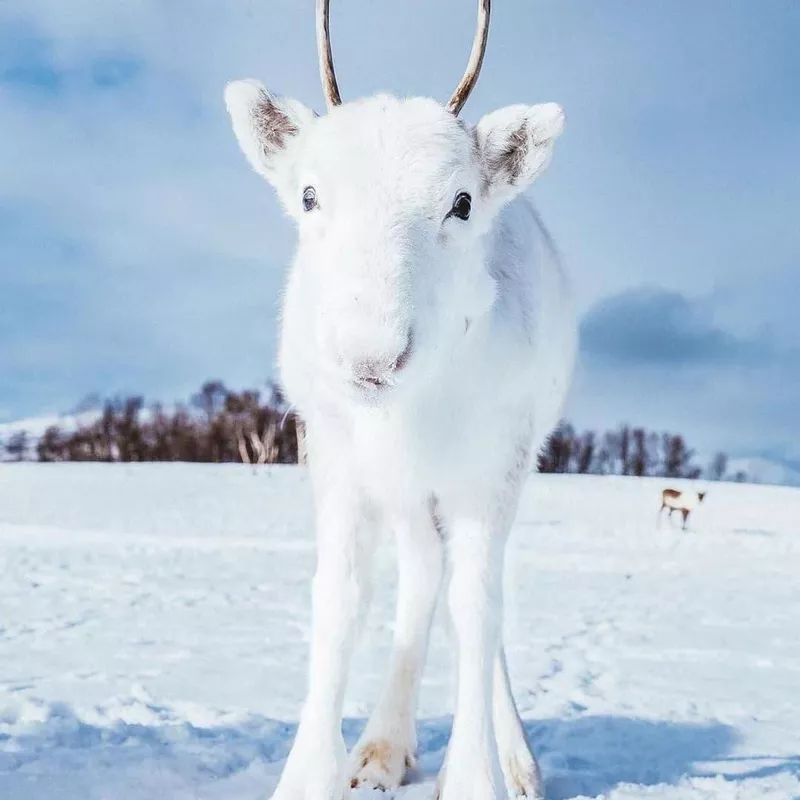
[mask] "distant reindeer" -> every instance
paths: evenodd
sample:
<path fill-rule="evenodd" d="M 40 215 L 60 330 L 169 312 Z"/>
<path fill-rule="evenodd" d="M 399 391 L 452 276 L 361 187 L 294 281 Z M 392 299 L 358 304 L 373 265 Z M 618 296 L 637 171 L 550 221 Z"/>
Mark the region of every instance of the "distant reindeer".
<path fill-rule="evenodd" d="M 474 128 L 457 118 L 477 80 L 487 44 L 490 1 L 480 0 L 477 32 L 466 73 L 446 107 L 430 99 L 377 96 L 342 105 L 331 56 L 328 0 L 317 0 L 317 39 L 328 114 L 321 117 L 297 101 L 280 97 L 253 81 L 232 82 L 226 87 L 226 102 L 240 146 L 256 172 L 271 182 L 298 228 L 299 242 L 284 297 L 279 358 L 283 386 L 305 427 L 305 446 L 315 501 L 318 560 L 313 585 L 309 686 L 294 743 L 273 800 L 340 800 L 352 785 L 397 789 L 415 762 L 415 713 L 433 613 L 447 559 L 450 574 L 448 602 L 457 638 L 458 681 L 453 730 L 438 787 L 442 800 L 498 800 L 507 796 L 540 797 L 543 785 L 512 696 L 501 637 L 503 553 L 530 463 L 559 418 L 572 375 L 577 336 L 567 284 L 553 243 L 523 192 L 545 168 L 564 124 L 558 104 L 510 106 L 486 115 Z M 383 526 L 394 530 L 400 566 L 392 670 L 384 692 L 348 762 L 341 730 L 342 705 L 355 636 L 369 594 L 376 531 Z"/>
<path fill-rule="evenodd" d="M 691 512 L 701 504 L 707 492 L 682 491 L 673 489 L 665 489 L 662 493 L 662 503 L 659 513 L 659 521 L 665 508 L 668 509 L 668 519 L 671 520 L 672 514 L 676 510 L 682 512 L 683 522 L 682 529 L 686 529 L 688 518 Z"/>

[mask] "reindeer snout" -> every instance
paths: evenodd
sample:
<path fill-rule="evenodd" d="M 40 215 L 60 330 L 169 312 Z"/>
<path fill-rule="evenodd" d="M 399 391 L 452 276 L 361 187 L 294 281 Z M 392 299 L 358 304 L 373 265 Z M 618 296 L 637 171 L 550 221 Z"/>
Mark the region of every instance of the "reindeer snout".
<path fill-rule="evenodd" d="M 410 359 L 413 347 L 413 336 L 409 331 L 404 348 L 399 354 L 389 357 L 385 356 L 364 358 L 354 361 L 352 366 L 353 378 L 356 383 L 369 386 L 380 387 L 391 385 L 396 374 L 405 368 Z"/>

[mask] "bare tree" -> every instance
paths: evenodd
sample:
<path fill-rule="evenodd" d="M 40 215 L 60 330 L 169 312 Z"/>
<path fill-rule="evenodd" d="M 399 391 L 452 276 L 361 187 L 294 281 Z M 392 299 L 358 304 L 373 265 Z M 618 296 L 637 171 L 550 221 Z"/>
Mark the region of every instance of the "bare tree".
<path fill-rule="evenodd" d="M 620 465 L 619 474 L 625 475 L 629 475 L 633 474 L 633 467 L 631 461 L 632 442 L 631 431 L 628 425 L 624 425 L 620 428 L 618 436 L 619 458 Z"/>
<path fill-rule="evenodd" d="M 708 469 L 708 476 L 710 480 L 716 481 L 720 481 L 724 480 L 727 473 L 728 463 L 728 455 L 722 452 L 718 452 L 714 457 Z"/>
<path fill-rule="evenodd" d="M 631 459 L 631 474 L 638 477 L 641 477 L 649 474 L 650 466 L 650 462 L 646 437 L 646 431 L 642 428 L 637 428 L 633 430 L 633 447 Z"/>
<path fill-rule="evenodd" d="M 583 435 L 580 441 L 580 446 L 578 455 L 577 472 L 580 474 L 587 474 L 591 471 L 595 453 L 595 433 L 590 431 Z"/>
<path fill-rule="evenodd" d="M 679 478 L 682 477 L 688 477 L 688 472 L 691 468 L 689 463 L 693 454 L 687 448 L 683 437 L 679 435 L 664 434 L 662 438 L 663 456 L 663 476 Z"/>
<path fill-rule="evenodd" d="M 12 434 L 7 441 L 5 447 L 7 454 L 15 461 L 19 462 L 25 460 L 28 453 L 29 441 L 29 437 L 27 432 L 23 430 Z"/>
<path fill-rule="evenodd" d="M 64 434 L 56 425 L 47 427 L 37 443 L 36 447 L 37 457 L 40 462 L 52 462 L 64 460 Z"/>

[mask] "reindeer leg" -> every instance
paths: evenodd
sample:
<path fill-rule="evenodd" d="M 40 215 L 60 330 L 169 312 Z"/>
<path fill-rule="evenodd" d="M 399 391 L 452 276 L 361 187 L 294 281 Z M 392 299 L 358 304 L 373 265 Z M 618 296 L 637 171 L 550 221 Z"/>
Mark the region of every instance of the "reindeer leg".
<path fill-rule="evenodd" d="M 506 797 L 504 776 L 500 763 L 493 719 L 492 694 L 494 663 L 501 644 L 502 582 L 502 562 L 507 530 L 468 514 L 451 522 L 446 520 L 448 556 L 453 570 L 447 597 L 458 644 L 458 674 L 456 707 L 452 733 L 443 770 L 439 777 L 438 795 L 443 800 L 499 800 Z"/>
<path fill-rule="evenodd" d="M 427 650 L 429 633 L 442 576 L 443 544 L 429 510 L 425 509 L 395 525 L 398 557 L 399 579 L 394 645 L 390 675 L 382 696 L 351 756 L 351 786 L 364 786 L 385 790 L 398 788 L 415 762 L 417 740 L 415 722 L 418 693 Z"/>
<path fill-rule="evenodd" d="M 341 731 L 341 714 L 348 670 L 358 624 L 363 616 L 369 589 L 373 547 L 373 520 L 366 505 L 350 486 L 328 474 L 316 481 L 317 505 L 317 539 L 318 561 L 312 589 L 312 631 L 308 691 L 296 736 L 273 800 L 340 800 L 346 790 L 346 751 Z"/>
<path fill-rule="evenodd" d="M 509 797 L 514 798 L 524 797 L 533 799 L 544 797 L 542 780 L 537 762 L 531 750 L 512 694 L 503 646 L 501 646 L 494 660 L 493 705 L 493 716 L 499 756 Z"/>

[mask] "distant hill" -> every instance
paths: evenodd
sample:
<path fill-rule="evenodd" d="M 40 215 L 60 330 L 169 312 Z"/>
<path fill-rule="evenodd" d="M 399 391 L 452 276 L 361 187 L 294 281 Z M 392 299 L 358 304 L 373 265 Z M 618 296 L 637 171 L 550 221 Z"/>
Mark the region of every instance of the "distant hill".
<path fill-rule="evenodd" d="M 729 468 L 734 473 L 740 469 L 748 475 L 749 482 L 764 484 L 795 486 L 800 486 L 800 471 L 793 466 L 779 460 L 770 459 L 762 456 L 745 456 L 730 459 Z"/>
<path fill-rule="evenodd" d="M 2 446 L 11 436 L 22 431 L 28 435 L 27 448 L 27 458 L 36 459 L 36 444 L 39 439 L 49 427 L 56 426 L 68 434 L 75 431 L 82 425 L 90 424 L 99 416 L 100 412 L 96 410 L 82 412 L 26 418 L 11 422 L 0 423 L 0 461 L 8 460 L 3 451 Z"/>

